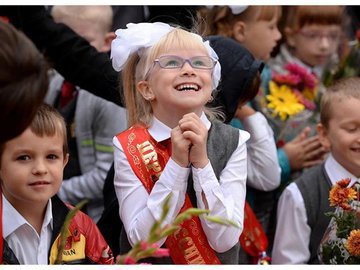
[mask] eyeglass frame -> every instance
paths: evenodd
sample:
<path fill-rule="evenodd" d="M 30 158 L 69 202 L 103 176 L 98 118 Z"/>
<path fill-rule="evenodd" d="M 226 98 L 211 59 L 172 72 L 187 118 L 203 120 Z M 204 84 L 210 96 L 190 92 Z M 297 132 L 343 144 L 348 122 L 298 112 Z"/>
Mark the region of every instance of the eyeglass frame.
<path fill-rule="evenodd" d="M 333 39 L 331 36 L 333 34 L 331 33 L 326 33 L 314 31 L 308 31 L 300 30 L 296 32 L 300 34 L 309 40 L 314 42 L 316 41 L 320 41 L 325 37 L 329 40 L 338 42 L 339 41 L 341 37 L 341 33 L 340 32 L 336 33 L 337 37 Z M 311 37 L 312 33 L 315 36 Z M 335 33 L 335 32 L 333 33 L 334 35 Z"/>
<path fill-rule="evenodd" d="M 148 77 L 153 67 L 158 63 L 161 68 L 164 69 L 181 69 L 185 65 L 186 61 L 192 68 L 200 70 L 209 70 L 213 69 L 216 65 L 218 61 L 209 56 L 196 56 L 188 58 L 183 58 L 179 56 L 175 55 L 163 55 L 159 57 L 155 59 L 154 58 L 153 64 L 149 69 L 145 75 L 144 77 L 145 81 Z M 160 62 L 160 58 L 162 58 L 163 57 L 175 57 L 182 60 L 182 65 L 177 67 L 163 67 Z M 195 58 L 199 58 L 197 57 L 205 57 L 211 60 L 213 64 L 213 66 L 211 67 L 200 68 L 198 67 L 194 67 L 192 63 L 191 64 L 191 59 Z"/>

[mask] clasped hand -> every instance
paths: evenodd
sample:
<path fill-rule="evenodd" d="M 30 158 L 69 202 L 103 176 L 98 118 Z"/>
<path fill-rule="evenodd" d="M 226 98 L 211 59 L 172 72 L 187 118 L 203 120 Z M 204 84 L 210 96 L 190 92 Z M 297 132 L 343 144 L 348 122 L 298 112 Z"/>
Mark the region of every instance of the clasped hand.
<path fill-rule="evenodd" d="M 172 158 L 176 163 L 182 167 L 187 167 L 191 164 L 194 168 L 204 168 L 208 164 L 207 147 L 207 141 L 208 131 L 205 125 L 201 120 L 199 116 L 194 113 L 190 113 L 183 116 L 176 127 L 171 131 L 172 151 Z"/>

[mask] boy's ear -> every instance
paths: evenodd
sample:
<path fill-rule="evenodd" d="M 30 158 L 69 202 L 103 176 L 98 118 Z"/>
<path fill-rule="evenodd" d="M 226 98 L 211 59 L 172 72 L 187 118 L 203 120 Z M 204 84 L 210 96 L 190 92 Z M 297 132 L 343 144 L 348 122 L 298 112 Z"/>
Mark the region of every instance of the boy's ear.
<path fill-rule="evenodd" d="M 139 81 L 137 85 L 137 89 L 143 97 L 146 100 L 151 101 L 155 99 L 155 96 L 153 92 L 151 87 L 149 85 L 148 81 Z"/>
<path fill-rule="evenodd" d="M 321 123 L 317 124 L 317 132 L 319 136 L 319 140 L 322 146 L 328 150 L 330 150 L 331 144 L 331 143 L 328 137 L 328 131 L 326 127 L 322 124 Z"/>
<path fill-rule="evenodd" d="M 245 35 L 246 29 L 246 24 L 242 21 L 238 21 L 234 23 L 232 30 L 233 35 L 234 39 L 240 43 L 243 43 L 245 40 L 246 39 Z"/>
<path fill-rule="evenodd" d="M 63 167 L 64 169 L 67 164 L 69 160 L 69 154 L 67 153 L 64 157 Z"/>
<path fill-rule="evenodd" d="M 111 48 L 111 44 L 114 38 L 115 39 L 116 37 L 115 32 L 108 32 L 107 34 L 106 32 L 104 39 L 104 43 L 101 49 L 99 50 L 102 52 L 109 52 Z"/>
<path fill-rule="evenodd" d="M 288 27 L 285 27 L 284 31 L 286 39 L 287 44 L 291 47 L 295 47 L 296 46 L 295 35 L 295 31 L 292 29 Z"/>

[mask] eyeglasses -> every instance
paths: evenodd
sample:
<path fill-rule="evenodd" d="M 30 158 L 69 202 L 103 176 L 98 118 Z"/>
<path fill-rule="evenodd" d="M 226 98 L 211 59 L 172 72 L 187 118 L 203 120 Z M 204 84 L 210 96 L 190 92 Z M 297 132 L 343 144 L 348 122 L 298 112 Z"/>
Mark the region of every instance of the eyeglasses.
<path fill-rule="evenodd" d="M 300 34 L 305 37 L 308 41 L 313 42 L 321 42 L 323 38 L 327 38 L 329 41 L 334 42 L 338 42 L 340 38 L 340 33 L 337 31 L 326 33 L 322 32 L 310 31 L 299 31 Z"/>
<path fill-rule="evenodd" d="M 198 56 L 192 57 L 188 59 L 185 59 L 181 57 L 172 55 L 165 55 L 165 56 L 158 57 L 160 58 L 154 60 L 155 63 L 158 63 L 161 68 L 168 69 L 179 69 L 183 67 L 186 62 L 190 64 L 190 66 L 196 69 L 201 69 L 206 70 L 213 69 L 217 62 L 210 57 L 206 56 Z"/>

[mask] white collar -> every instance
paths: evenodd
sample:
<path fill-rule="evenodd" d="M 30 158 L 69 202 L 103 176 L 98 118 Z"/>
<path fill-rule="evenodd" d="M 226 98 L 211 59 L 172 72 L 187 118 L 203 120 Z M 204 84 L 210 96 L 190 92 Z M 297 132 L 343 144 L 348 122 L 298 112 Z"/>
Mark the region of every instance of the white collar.
<path fill-rule="evenodd" d="M 348 172 L 344 167 L 339 164 L 331 154 L 330 153 L 325 162 L 325 169 L 331 181 L 332 185 L 335 185 L 337 181 L 339 181 L 345 178 L 350 178 L 351 180 L 349 186 L 351 186 L 356 182 L 360 182 L 359 178 L 355 177 L 352 173 Z"/>
<path fill-rule="evenodd" d="M 32 227 L 27 221 L 10 203 L 5 197 L 2 193 L 3 207 L 3 238 L 5 238 L 16 231 L 18 228 L 25 224 L 30 225 L 28 226 Z M 43 222 L 42 229 L 50 224 L 50 225 L 52 229 L 53 225 L 52 219 L 53 221 L 52 212 L 52 206 L 51 199 L 49 199 L 49 201 L 47 205 L 45 216 Z"/>
<path fill-rule="evenodd" d="M 158 142 L 160 142 L 167 139 L 171 137 L 171 128 L 167 126 L 155 117 L 153 117 L 151 124 L 148 130 L 151 136 Z M 200 117 L 201 121 L 205 124 L 206 128 L 209 130 L 211 126 L 211 123 L 206 116 L 204 112 L 203 111 Z"/>

